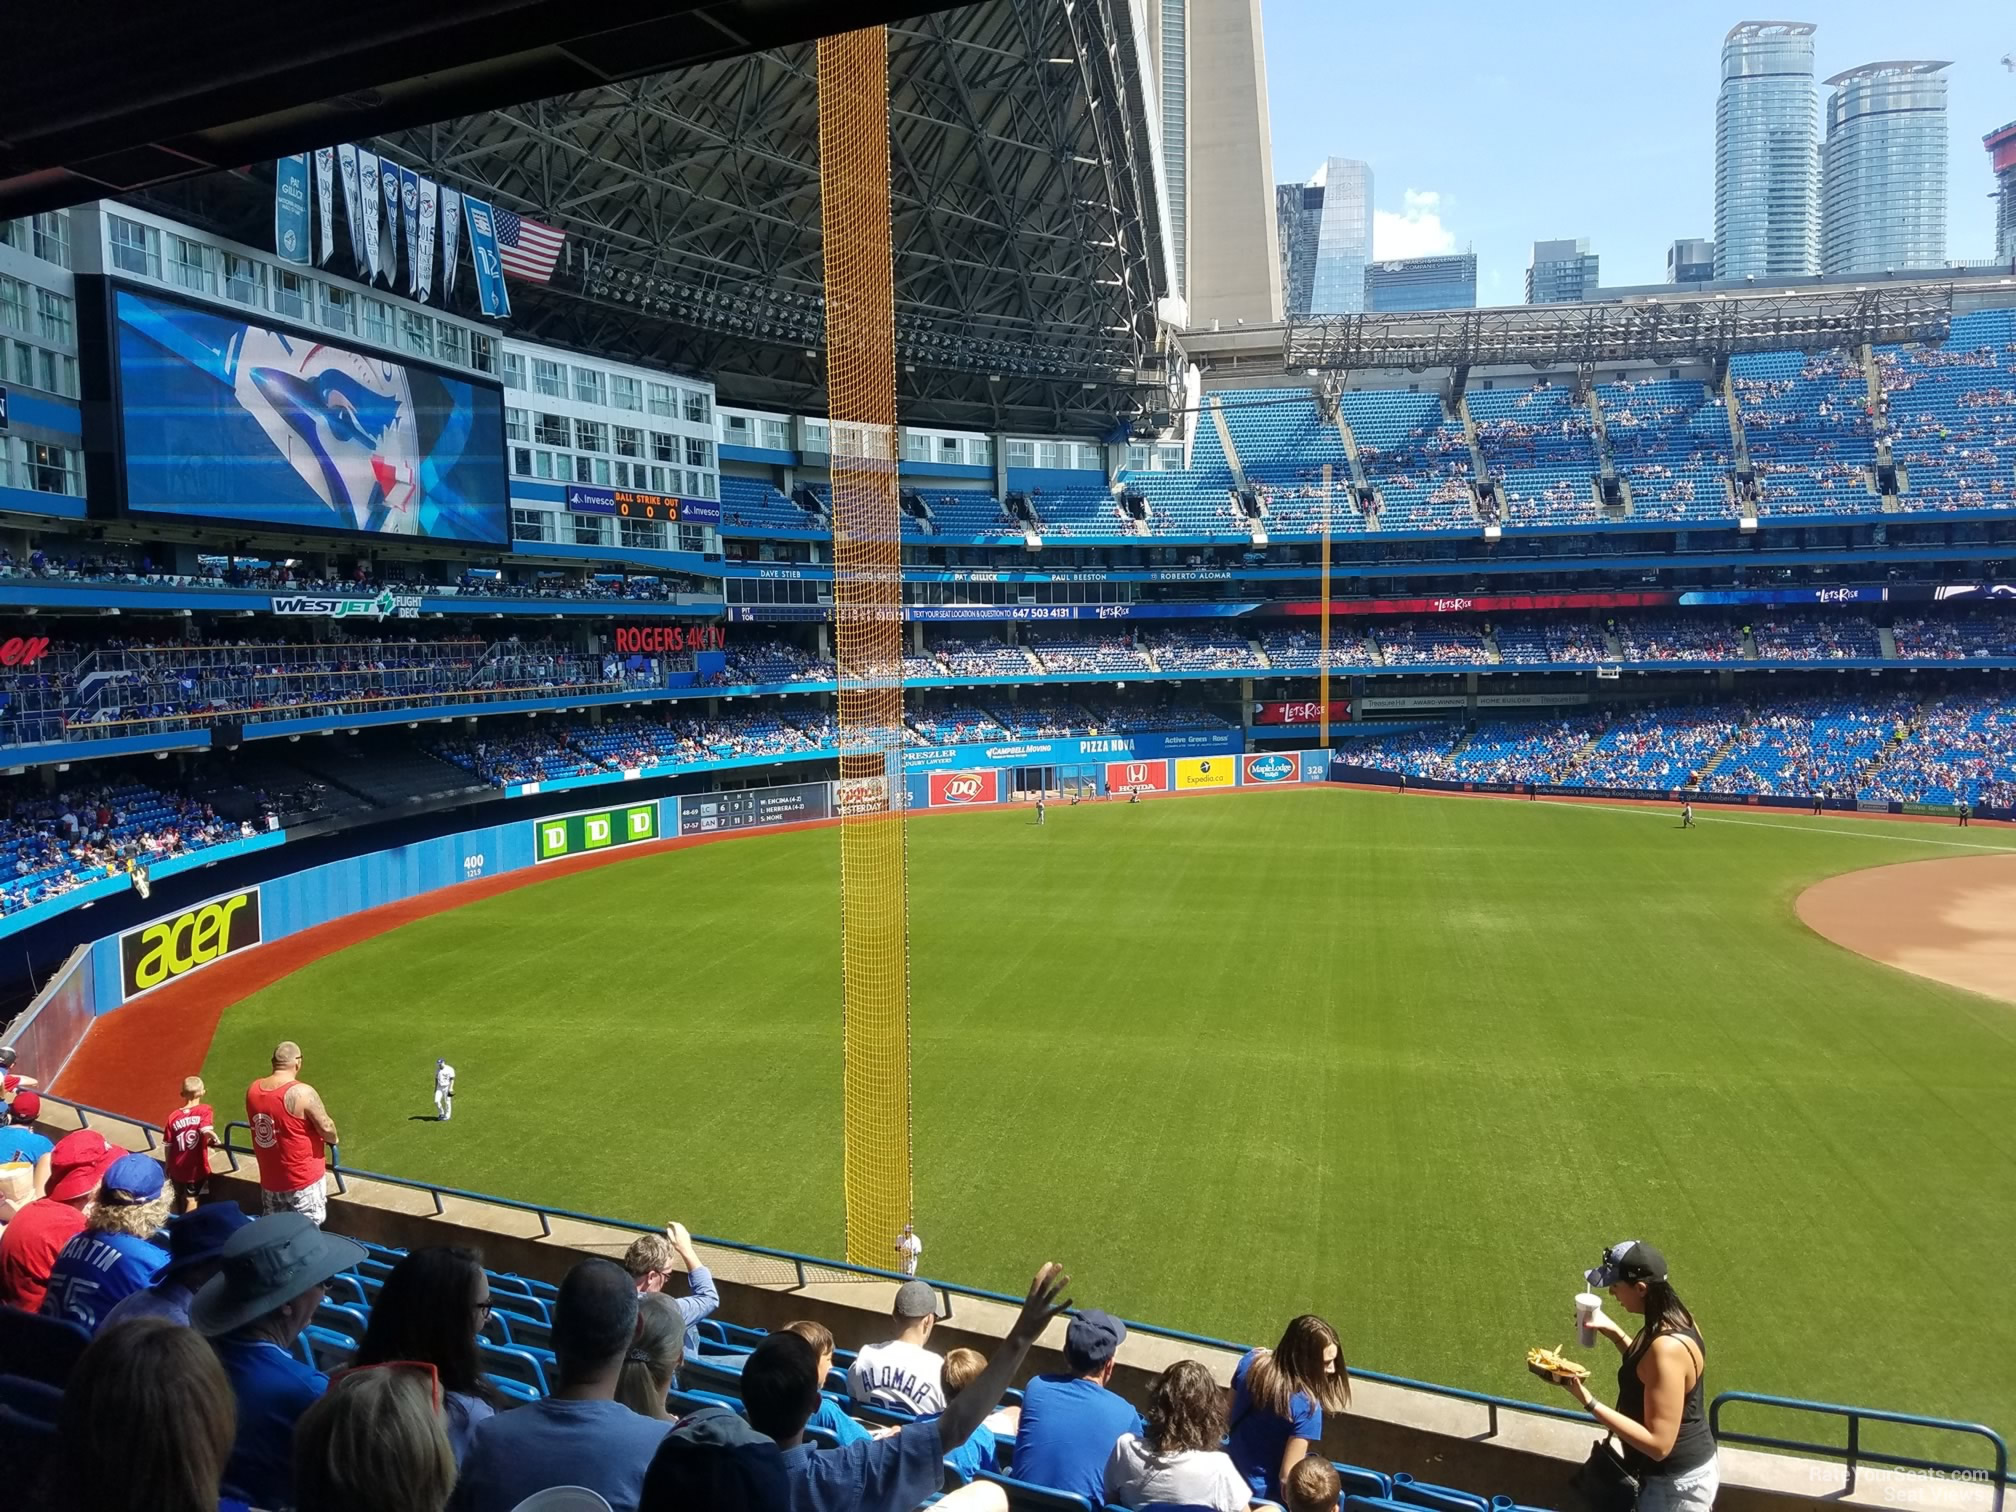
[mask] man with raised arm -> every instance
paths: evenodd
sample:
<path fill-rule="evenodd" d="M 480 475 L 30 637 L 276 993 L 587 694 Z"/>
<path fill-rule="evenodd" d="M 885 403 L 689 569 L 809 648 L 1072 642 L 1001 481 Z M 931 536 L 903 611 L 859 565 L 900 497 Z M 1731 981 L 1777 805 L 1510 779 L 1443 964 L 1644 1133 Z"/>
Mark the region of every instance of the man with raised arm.
<path fill-rule="evenodd" d="M 251 1083 L 246 1095 L 246 1109 L 260 1176 L 262 1214 L 298 1211 L 319 1227 L 326 1219 L 324 1146 L 338 1143 L 338 1132 L 315 1089 L 299 1079 L 303 1053 L 298 1045 L 290 1041 L 279 1043 L 272 1056 L 272 1073 Z"/>

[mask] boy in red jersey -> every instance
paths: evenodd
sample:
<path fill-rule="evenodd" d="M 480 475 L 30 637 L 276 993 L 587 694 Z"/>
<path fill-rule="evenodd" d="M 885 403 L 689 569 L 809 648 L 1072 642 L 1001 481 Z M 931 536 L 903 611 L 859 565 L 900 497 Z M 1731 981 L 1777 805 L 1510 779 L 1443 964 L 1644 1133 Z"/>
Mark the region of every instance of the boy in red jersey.
<path fill-rule="evenodd" d="M 200 1077 L 190 1076 L 182 1084 L 183 1104 L 163 1122 L 166 1172 L 174 1187 L 173 1211 L 180 1213 L 194 1210 L 208 1193 L 211 1173 L 208 1152 L 223 1145 L 215 1133 L 213 1108 L 203 1101 L 206 1087 Z"/>

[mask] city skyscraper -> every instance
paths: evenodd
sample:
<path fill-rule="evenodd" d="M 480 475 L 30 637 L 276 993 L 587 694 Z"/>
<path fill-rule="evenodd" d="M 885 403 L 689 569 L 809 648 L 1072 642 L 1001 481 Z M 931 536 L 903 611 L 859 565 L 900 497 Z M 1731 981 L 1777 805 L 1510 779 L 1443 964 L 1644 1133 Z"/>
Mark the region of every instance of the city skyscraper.
<path fill-rule="evenodd" d="M 1724 38 L 1716 116 L 1715 269 L 1717 279 L 1810 275 L 1819 271 L 1821 232 L 1820 166 L 1814 81 L 1814 26 L 1808 22 L 1738 22 Z"/>
<path fill-rule="evenodd" d="M 1948 150 L 1946 61 L 1888 61 L 1868 64 L 1830 77 L 1823 161 L 1822 271 L 1827 275 L 1872 273 L 1895 269 L 1936 267 L 1945 261 Z"/>
<path fill-rule="evenodd" d="M 1159 131 L 1177 286 L 1188 305 L 1189 324 L 1201 328 L 1241 321 L 1264 323 L 1281 319 L 1280 257 L 1267 195 L 1274 182 L 1260 0 L 1146 0 L 1147 42 L 1158 89 Z"/>
<path fill-rule="evenodd" d="M 1538 241 L 1533 244 L 1531 261 L 1525 275 L 1525 294 L 1527 304 L 1540 304 L 1578 302 L 1596 297 L 1599 278 L 1599 256 L 1591 251 L 1588 238 Z"/>
<path fill-rule="evenodd" d="M 1983 146 L 1989 151 L 1997 186 L 1995 219 L 1997 239 L 1996 254 L 1998 260 L 2016 260 L 2016 120 L 1984 136 Z"/>
<path fill-rule="evenodd" d="M 1666 283 L 1680 285 L 1703 283 L 1713 280 L 1715 244 L 1708 239 L 1684 238 L 1673 241 L 1669 247 L 1666 262 Z"/>
<path fill-rule="evenodd" d="M 1288 317 L 1358 313 L 1365 309 L 1366 269 L 1372 253 L 1373 177 L 1368 163 L 1333 156 L 1323 162 L 1305 185 L 1277 185 L 1276 206 L 1283 308 Z"/>
<path fill-rule="evenodd" d="M 1471 308 L 1476 306 L 1477 259 L 1473 252 L 1372 262 L 1365 271 L 1365 309 L 1370 312 L 1395 312 Z"/>

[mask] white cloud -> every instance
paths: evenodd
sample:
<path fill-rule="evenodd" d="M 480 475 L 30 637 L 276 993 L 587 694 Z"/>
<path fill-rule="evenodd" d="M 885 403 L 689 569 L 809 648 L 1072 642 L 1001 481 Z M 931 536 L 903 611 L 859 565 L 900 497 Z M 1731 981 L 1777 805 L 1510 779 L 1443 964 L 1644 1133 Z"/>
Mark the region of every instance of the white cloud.
<path fill-rule="evenodd" d="M 1398 213 L 1374 209 L 1373 260 L 1387 260 L 1448 253 L 1456 251 L 1456 236 L 1444 226 L 1440 217 L 1441 197 L 1438 192 L 1410 189 L 1404 192 L 1402 211 Z"/>

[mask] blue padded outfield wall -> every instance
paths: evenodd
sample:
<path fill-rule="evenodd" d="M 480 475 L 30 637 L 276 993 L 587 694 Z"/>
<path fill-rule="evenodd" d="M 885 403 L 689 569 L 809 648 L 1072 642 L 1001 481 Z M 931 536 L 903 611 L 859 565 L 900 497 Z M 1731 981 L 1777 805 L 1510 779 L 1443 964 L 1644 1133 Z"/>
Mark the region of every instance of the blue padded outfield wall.
<path fill-rule="evenodd" d="M 237 888 L 151 919 L 81 948 L 47 986 L 13 1032 L 35 1065 L 53 1072 L 67 1060 L 92 1019 L 223 957 L 345 916 L 461 883 L 562 859 L 673 837 L 762 829 L 832 815 L 832 783 L 821 781 L 625 801 L 619 787 L 599 806 L 487 826 L 330 862 Z M 921 752 L 935 763 L 906 775 L 906 802 L 911 809 L 944 808 L 1006 801 L 1012 769 L 1030 766 L 1071 766 L 1111 797 L 1128 792 L 1179 793 L 1324 782 L 1330 777 L 1329 751 L 1241 752 L 1239 731 L 1187 734 L 1021 742 Z M 281 844 L 278 833 L 242 843 L 249 849 Z M 91 895 L 85 890 L 65 896 L 79 902 Z"/>

